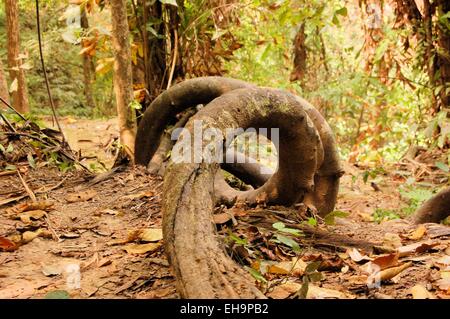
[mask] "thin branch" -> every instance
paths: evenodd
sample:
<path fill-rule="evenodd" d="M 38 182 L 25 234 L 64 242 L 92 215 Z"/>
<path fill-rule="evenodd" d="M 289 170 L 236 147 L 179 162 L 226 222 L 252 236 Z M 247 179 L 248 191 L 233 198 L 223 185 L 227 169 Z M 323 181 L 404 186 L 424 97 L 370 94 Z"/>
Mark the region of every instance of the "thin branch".
<path fill-rule="evenodd" d="M 49 98 L 51 109 L 52 109 L 53 117 L 57 125 L 58 129 L 62 135 L 62 140 L 63 144 L 67 144 L 66 140 L 58 120 L 54 103 L 50 89 L 50 87 L 47 73 L 44 60 L 42 47 L 42 43 L 40 25 L 39 2 L 39 0 L 35 0 L 36 6 L 36 14 L 37 28 L 38 38 L 39 50 L 40 58 L 44 76 L 47 91 Z"/>
<path fill-rule="evenodd" d="M 4 115 L 1 111 L 0 114 L 0 116 L 12 132 L 16 132 L 15 128 L 12 125 L 9 121 Z"/>
<path fill-rule="evenodd" d="M 0 101 L 13 111 L 24 121 L 27 121 L 25 117 L 19 112 L 10 104 L 4 99 L 1 97 L 0 96 Z"/>
<path fill-rule="evenodd" d="M 177 31 L 178 30 L 174 29 L 174 48 L 173 59 L 170 73 L 167 86 L 167 89 L 169 89 L 171 85 L 172 80 L 174 73 L 176 62 L 178 55 L 178 36 Z"/>
<path fill-rule="evenodd" d="M 21 175 L 19 170 L 17 170 L 17 173 L 19 178 L 27 193 L 29 197 L 30 197 L 33 202 L 36 202 L 37 200 L 37 199 L 34 193 L 30 187 L 28 185 Z"/>

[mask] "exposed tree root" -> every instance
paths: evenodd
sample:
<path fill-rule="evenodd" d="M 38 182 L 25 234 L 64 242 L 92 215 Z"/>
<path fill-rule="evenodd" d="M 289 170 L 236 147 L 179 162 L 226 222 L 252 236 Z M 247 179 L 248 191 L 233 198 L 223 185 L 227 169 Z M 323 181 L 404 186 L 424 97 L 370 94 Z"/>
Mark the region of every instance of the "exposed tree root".
<path fill-rule="evenodd" d="M 251 277 L 227 256 L 217 239 L 211 217 L 215 203 L 214 184 L 219 165 L 215 163 L 191 163 L 177 164 L 171 161 L 164 177 L 163 226 L 166 250 L 177 277 L 179 291 L 183 297 L 201 298 L 264 297 L 253 284 Z M 294 96 L 278 90 L 253 88 L 234 90 L 215 99 L 205 108 L 200 111 L 187 123 L 186 128 L 193 134 L 193 119 L 202 120 L 204 130 L 208 128 L 215 128 L 224 132 L 226 128 L 280 128 L 279 168 L 262 187 L 251 191 L 241 192 L 233 190 L 239 200 L 254 202 L 263 202 L 289 205 L 302 200 L 305 193 L 313 190 L 315 173 L 320 168 L 323 161 L 323 151 L 320 137 L 314 125 L 303 108 L 300 100 Z M 203 141 L 204 147 L 209 141 Z"/>
<path fill-rule="evenodd" d="M 194 107 L 200 104 L 206 104 L 222 94 L 238 88 L 251 88 L 255 86 L 246 82 L 229 78 L 215 77 L 202 77 L 188 80 L 175 85 L 158 96 L 150 105 L 146 110 L 139 124 L 135 144 L 135 163 L 147 166 L 155 153 L 160 143 L 165 127 L 172 122 L 175 122 L 175 116 L 182 111 L 190 107 Z"/>
<path fill-rule="evenodd" d="M 190 109 L 185 112 L 174 126 L 165 132 L 162 138 L 159 146 L 148 165 L 148 169 L 150 173 L 155 174 L 163 175 L 165 169 L 163 165 L 168 153 L 172 148 L 175 143 L 175 140 L 172 140 L 171 136 L 173 131 L 179 128 L 183 128 L 191 116 L 195 114 L 195 109 Z"/>
<path fill-rule="evenodd" d="M 178 113 L 190 106 L 207 103 L 224 93 L 239 88 L 250 88 L 255 86 L 248 83 L 228 78 L 214 77 L 205 77 L 186 81 L 173 87 L 159 96 L 146 111 L 140 123 L 136 140 L 136 163 L 146 165 L 151 159 L 150 172 L 161 174 L 165 170 L 161 165 L 166 155 L 173 143 L 167 135 L 161 139 L 166 124 Z M 321 217 L 333 211 L 336 201 L 339 184 L 339 177 L 343 174 L 340 167 L 334 139 L 331 129 L 318 111 L 306 101 L 298 97 L 294 97 L 302 108 L 308 115 L 318 130 L 323 148 L 323 161 L 316 173 L 314 180 L 315 187 L 307 193 L 304 199 L 307 204 L 316 207 Z M 251 163 L 248 158 L 230 163 L 223 163 L 223 168 L 254 187 L 259 187 L 269 180 L 269 174 L 262 174 L 261 165 L 257 163 Z M 218 177 L 216 182 L 219 186 L 219 202 L 232 203 L 238 198 L 238 193 L 233 189 L 229 187 Z M 258 201 L 252 192 L 245 196 L 253 203 Z M 234 154 L 235 158 L 242 157 L 242 154 Z"/>
<path fill-rule="evenodd" d="M 450 215 L 450 187 L 444 189 L 424 203 L 414 214 L 414 221 L 416 224 L 427 223 L 431 222 L 438 223 L 445 218 Z"/>

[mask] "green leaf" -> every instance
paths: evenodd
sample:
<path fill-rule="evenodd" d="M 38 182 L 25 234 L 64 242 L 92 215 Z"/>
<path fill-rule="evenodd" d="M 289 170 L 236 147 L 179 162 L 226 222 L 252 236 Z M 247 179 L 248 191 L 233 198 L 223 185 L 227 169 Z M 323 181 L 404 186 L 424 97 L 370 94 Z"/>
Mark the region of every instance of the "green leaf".
<path fill-rule="evenodd" d="M 377 48 L 375 52 L 374 61 L 380 61 L 382 57 L 383 57 L 387 50 L 389 45 L 389 41 L 386 39 L 381 42 L 381 43 Z"/>
<path fill-rule="evenodd" d="M 229 236 L 231 240 L 233 240 L 236 244 L 241 245 L 246 245 L 247 243 L 248 242 L 244 239 L 242 239 L 233 233 L 230 232 Z"/>
<path fill-rule="evenodd" d="M 271 226 L 274 226 L 272 227 L 278 230 L 281 230 L 285 228 L 285 224 L 281 222 L 276 222 L 278 223 L 275 223 Z"/>
<path fill-rule="evenodd" d="M 278 241 L 291 248 L 295 252 L 300 252 L 300 248 L 297 242 L 296 242 L 292 239 L 288 237 L 278 234 L 276 237 Z"/>
<path fill-rule="evenodd" d="M 413 200 L 418 202 L 422 202 L 429 199 L 433 194 L 430 190 L 418 188 L 407 191 L 400 189 L 399 191 L 401 196 L 407 199 Z"/>
<path fill-rule="evenodd" d="M 338 9 L 335 13 L 342 16 L 346 16 L 348 15 L 348 11 L 346 7 L 341 7 L 343 8 Z"/>
<path fill-rule="evenodd" d="M 172 5 L 178 7 L 178 5 L 176 1 L 177 0 L 158 0 L 163 4 Z"/>
<path fill-rule="evenodd" d="M 134 100 L 129 104 L 129 107 L 135 110 L 139 110 L 142 109 L 142 106 L 138 101 Z"/>
<path fill-rule="evenodd" d="M 301 236 L 303 235 L 302 231 L 301 231 L 297 229 L 287 228 L 284 223 L 280 222 L 276 222 L 278 223 L 274 223 L 272 226 L 279 231 L 282 232 L 294 235 L 295 236 Z"/>
<path fill-rule="evenodd" d="M 312 226 L 316 226 L 317 225 L 317 221 L 314 217 L 310 217 L 307 222 L 308 224 Z"/>
<path fill-rule="evenodd" d="M 319 267 L 321 263 L 321 261 L 317 261 L 309 263 L 305 269 L 305 273 L 307 273 L 307 274 L 315 272 Z"/>
<path fill-rule="evenodd" d="M 338 19 L 336 14 L 334 14 L 332 19 L 332 23 L 337 26 L 341 25 L 339 23 L 339 19 Z"/>
<path fill-rule="evenodd" d="M 28 152 L 27 157 L 28 162 L 32 168 L 36 168 L 36 164 L 34 159 L 31 153 L 29 153 Z"/>
<path fill-rule="evenodd" d="M 317 272 L 313 272 L 313 273 L 308 275 L 310 282 L 316 282 L 321 281 L 323 277 L 322 274 L 323 273 Z"/>
<path fill-rule="evenodd" d="M 439 161 L 440 162 L 436 162 L 435 165 L 437 167 L 443 171 L 447 173 L 450 172 L 450 170 L 449 166 L 444 163 Z"/>
<path fill-rule="evenodd" d="M 245 268 L 257 281 L 267 283 L 267 281 L 262 274 L 258 271 L 250 267 L 246 266 Z"/>
<path fill-rule="evenodd" d="M 46 294 L 44 298 L 47 299 L 70 299 L 70 296 L 68 292 L 64 290 L 54 290 L 56 291 L 52 291 Z"/>
<path fill-rule="evenodd" d="M 14 146 L 10 143 L 7 148 L 6 151 L 6 153 L 10 153 L 13 152 L 14 148 Z"/>
<path fill-rule="evenodd" d="M 299 290 L 297 294 L 299 299 L 306 299 L 308 290 L 309 290 L 309 282 L 306 276 L 305 275 L 303 282 L 303 283 L 300 290 Z"/>

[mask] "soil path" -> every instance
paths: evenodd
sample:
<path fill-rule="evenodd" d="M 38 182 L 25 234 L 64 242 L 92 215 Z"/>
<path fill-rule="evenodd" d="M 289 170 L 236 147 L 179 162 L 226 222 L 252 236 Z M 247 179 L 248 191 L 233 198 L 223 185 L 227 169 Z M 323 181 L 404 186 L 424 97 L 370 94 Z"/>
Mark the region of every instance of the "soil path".
<path fill-rule="evenodd" d="M 61 172 L 54 168 L 41 167 L 37 169 L 23 169 L 26 185 L 37 194 L 38 200 L 52 203 L 52 207 L 44 207 L 45 214 L 21 212 L 20 205 L 29 201 L 26 190 L 16 174 L 0 177 L 0 203 L 15 197 L 25 197 L 0 207 L 0 237 L 21 240 L 22 244 L 18 249 L 8 252 L 0 252 L 0 298 L 42 298 L 51 293 L 69 292 L 71 298 L 178 298 L 175 282 L 164 254 L 160 232 L 161 224 L 161 178 L 150 175 L 141 169 L 130 168 L 110 175 L 98 183 L 92 183 L 92 177 L 81 171 Z M 397 173 L 387 173 L 378 178 L 375 185 L 363 181 L 364 170 L 345 162 L 341 189 L 336 209 L 349 214 L 344 218 L 336 218 L 334 225 L 325 225 L 320 219 L 318 226 L 299 240 L 301 251 L 294 253 L 284 245 L 272 243 L 277 233 L 269 226 L 282 219 L 286 227 L 295 228 L 299 216 L 308 219 L 311 212 L 301 208 L 260 207 L 255 209 L 234 208 L 227 211 L 219 210 L 215 220 L 220 234 L 229 239 L 230 231 L 246 240 L 246 245 L 227 244 L 228 249 L 233 258 L 264 274 L 267 283 L 260 284 L 267 296 L 273 298 L 294 298 L 308 272 L 304 266 L 318 260 L 321 280 L 310 284 L 308 298 L 408 298 L 417 297 L 448 298 L 450 294 L 450 227 L 433 224 L 418 227 L 403 219 L 381 221 L 377 219 L 382 212 L 399 211 L 408 205 L 397 191 L 406 182 Z M 107 149 L 118 133 L 114 121 L 64 119 L 62 124 L 72 149 L 81 151 L 83 155 L 96 156 L 108 167 L 113 157 Z M 367 268 L 376 264 L 396 274 L 387 275 L 380 285 L 368 286 L 372 272 Z M 370 251 L 341 242 L 344 237 L 360 243 L 367 242 L 375 248 Z M 69 271 L 80 268 L 80 281 Z M 401 255 L 395 252 L 398 247 L 406 247 Z M 334 237 L 333 241 L 322 236 L 325 232 Z M 231 212 L 235 219 L 223 217 Z M 29 242 L 26 236 L 37 237 Z"/>

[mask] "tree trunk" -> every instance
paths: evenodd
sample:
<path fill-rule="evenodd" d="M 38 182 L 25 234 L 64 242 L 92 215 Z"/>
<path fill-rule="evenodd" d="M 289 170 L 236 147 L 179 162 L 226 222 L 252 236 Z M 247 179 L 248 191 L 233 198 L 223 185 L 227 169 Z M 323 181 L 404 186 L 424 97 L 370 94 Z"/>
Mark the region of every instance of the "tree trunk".
<path fill-rule="evenodd" d="M 305 28 L 305 23 L 302 23 L 295 37 L 294 42 L 294 68 L 290 76 L 290 82 L 299 81 L 303 82 L 306 73 L 307 65 L 307 49 L 305 43 L 306 39 Z"/>
<path fill-rule="evenodd" d="M 83 56 L 83 73 L 84 79 L 83 77 L 84 90 L 87 106 L 92 109 L 95 108 L 95 101 L 93 95 L 92 89 L 93 73 L 93 65 L 92 58 L 89 52 L 86 52 Z M 82 11 L 80 24 L 85 34 L 89 28 L 89 23 L 86 10 Z"/>
<path fill-rule="evenodd" d="M 0 97 L 9 103 L 10 102 L 9 98 L 9 94 L 8 90 L 7 83 L 4 71 L 3 65 L 1 59 L 0 60 Z M 5 108 L 7 107 L 2 103 L 0 103 L 0 109 Z"/>
<path fill-rule="evenodd" d="M 120 137 L 120 141 L 126 153 L 130 159 L 134 159 L 134 142 L 136 131 L 136 119 L 134 110 L 129 106 L 133 100 L 131 54 L 129 39 L 129 27 L 127 17 L 126 0 L 110 0 L 112 19 L 112 40 L 115 60 L 114 63 L 114 86 L 119 124 Z"/>
<path fill-rule="evenodd" d="M 7 31 L 8 64 L 10 71 L 9 71 L 11 83 L 17 83 L 17 89 L 12 92 L 12 103 L 16 110 L 23 113 L 29 112 L 29 107 L 25 77 L 23 68 L 21 68 L 22 60 L 20 57 L 20 41 L 19 20 L 18 1 L 14 0 L 5 0 L 6 27 Z"/>
<path fill-rule="evenodd" d="M 447 109 L 450 113 L 450 92 L 447 90 L 450 86 L 450 30 L 446 27 L 442 25 L 438 25 L 438 40 L 439 46 L 443 53 L 438 54 L 437 61 L 439 67 L 441 78 L 440 84 L 444 87 L 440 92 L 441 104 L 440 110 Z M 442 1 L 438 7 L 438 18 L 450 12 L 450 1 Z"/>

